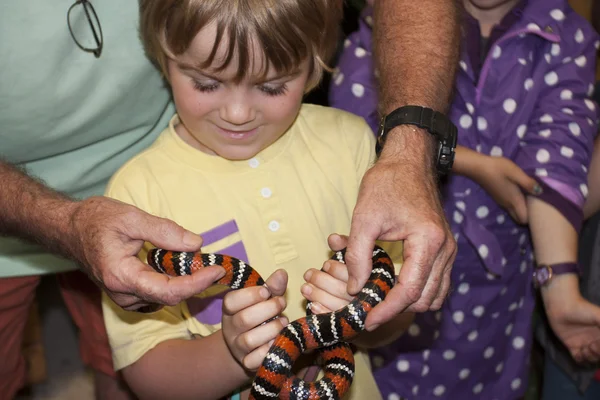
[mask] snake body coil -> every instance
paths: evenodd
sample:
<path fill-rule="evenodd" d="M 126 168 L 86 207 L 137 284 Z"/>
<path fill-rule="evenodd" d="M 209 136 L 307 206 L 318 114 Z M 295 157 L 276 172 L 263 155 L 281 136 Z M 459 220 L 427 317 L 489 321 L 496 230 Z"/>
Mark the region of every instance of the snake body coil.
<path fill-rule="evenodd" d="M 373 254 L 373 268 L 369 279 L 360 293 L 346 307 L 334 312 L 316 315 L 310 311 L 310 302 L 307 307 L 307 316 L 289 323 L 276 338 L 257 373 L 251 387 L 250 400 L 276 399 L 311 400 L 321 399 L 340 400 L 350 387 L 354 376 L 354 359 L 352 350 L 348 342 L 364 329 L 364 325 L 368 312 L 383 300 L 394 284 L 394 267 L 392 261 L 385 251 L 379 247 L 375 247 Z M 179 252 L 175 252 L 154 248 L 148 254 L 148 262 L 156 271 L 174 276 L 189 275 L 204 267 L 214 265 L 222 266 L 226 271 L 225 276 L 214 283 L 228 286 L 233 289 L 264 285 L 264 280 L 252 267 L 238 259 L 224 255 Z M 324 377 L 316 382 L 307 382 L 293 375 L 291 371 L 295 361 L 301 354 L 312 350 L 318 350 L 317 358 L 323 363 Z M 345 250 L 334 253 L 333 259 L 344 263 Z"/>

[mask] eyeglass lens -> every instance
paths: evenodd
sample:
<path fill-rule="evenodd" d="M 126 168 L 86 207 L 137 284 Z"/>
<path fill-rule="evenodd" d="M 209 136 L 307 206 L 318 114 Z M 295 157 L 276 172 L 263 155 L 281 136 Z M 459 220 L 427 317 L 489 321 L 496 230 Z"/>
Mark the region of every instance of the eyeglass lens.
<path fill-rule="evenodd" d="M 84 51 L 91 52 L 98 58 L 102 52 L 103 38 L 100 23 L 96 13 L 91 3 L 86 0 L 77 0 L 69 9 L 67 17 L 69 29 L 76 44 Z"/>

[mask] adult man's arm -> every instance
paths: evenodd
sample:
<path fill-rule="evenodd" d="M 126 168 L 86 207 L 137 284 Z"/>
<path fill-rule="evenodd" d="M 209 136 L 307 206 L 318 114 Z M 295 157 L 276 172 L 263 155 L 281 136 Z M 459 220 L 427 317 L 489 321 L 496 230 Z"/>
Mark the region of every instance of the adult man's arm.
<path fill-rule="evenodd" d="M 129 310 L 135 310 L 149 305 L 160 304 L 174 305 L 182 300 L 200 292 L 225 273 L 221 267 L 208 268 L 191 276 L 172 278 L 155 272 L 136 257 L 145 240 L 158 246 L 179 251 L 198 251 L 202 243 L 201 238 L 170 221 L 152 216 L 132 206 L 104 197 L 94 197 L 81 201 L 75 201 L 51 189 L 10 164 L 0 160 L 0 180 L 2 187 L 0 194 L 0 235 L 17 237 L 40 244 L 50 251 L 75 260 L 101 288 L 105 289 L 114 302 Z"/>
<path fill-rule="evenodd" d="M 357 204 L 353 216 L 346 259 L 351 276 L 348 289 L 351 294 L 357 293 L 365 283 L 371 270 L 371 251 L 376 239 L 390 241 L 405 240 L 405 261 L 396 286 L 381 305 L 377 306 L 368 316 L 367 328 L 371 330 L 405 309 L 418 312 L 440 308 L 450 285 L 450 273 L 456 250 L 456 244 L 449 229 L 439 198 L 433 162 L 433 141 L 430 134 L 413 126 L 403 125 L 389 131 L 385 146 L 378 161 L 363 178 Z M 380 112 L 384 115 L 403 105 L 421 105 L 443 112 L 447 111 L 458 60 L 459 28 L 459 6 L 456 0 L 376 0 L 374 18 L 374 45 L 380 85 Z"/>

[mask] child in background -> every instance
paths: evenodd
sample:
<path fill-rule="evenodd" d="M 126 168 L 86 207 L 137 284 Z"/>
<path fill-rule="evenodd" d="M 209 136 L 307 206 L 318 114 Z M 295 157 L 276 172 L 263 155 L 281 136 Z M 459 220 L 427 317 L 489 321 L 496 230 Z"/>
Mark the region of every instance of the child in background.
<path fill-rule="evenodd" d="M 302 104 L 303 95 L 319 83 L 325 63 L 336 48 L 336 34 L 341 16 L 341 1 L 322 0 L 252 1 L 147 0 L 141 2 L 141 35 L 148 53 L 161 67 L 171 87 L 177 113 L 153 146 L 127 163 L 111 180 L 106 195 L 176 222 L 203 237 L 204 252 L 228 254 L 252 265 L 266 279 L 268 287 L 253 287 L 226 293 L 216 286 L 183 303 L 148 314 L 123 311 L 105 295 L 102 304 L 116 367 L 140 398 L 219 398 L 245 391 L 274 338 L 287 323 L 305 315 L 305 298 L 320 294 L 312 311 L 319 312 L 347 304 L 344 277 L 335 266 L 329 274 L 317 270 L 332 255 L 326 239 L 332 232 L 348 232 L 362 176 L 374 160 L 374 136 L 366 123 L 360 118 L 339 110 Z M 355 380 L 346 398 L 359 400 L 381 398 L 364 354 L 357 352 Z M 357 345 L 369 345 L 371 335 L 394 337 L 400 334 L 411 315 L 402 315 L 377 331 L 360 336 Z M 393 259 L 401 261 L 401 242 L 386 247 Z M 344 293 L 332 291 L 343 286 Z"/>
<path fill-rule="evenodd" d="M 560 341 L 556 339 L 544 318 L 537 318 L 535 326 L 536 338 L 544 348 L 545 352 L 542 386 L 541 400 L 596 400 L 600 398 L 600 371 L 595 364 L 580 364 L 576 363 Z M 585 222 L 580 232 L 579 254 L 579 264 L 581 268 L 580 289 L 583 296 L 592 303 L 600 305 L 600 293 L 597 284 L 600 280 L 600 212 L 600 147 L 600 137 L 595 140 L 593 156 L 589 167 L 588 182 L 589 193 L 583 209 Z M 594 97 L 597 102 L 599 93 L 596 88 Z M 600 330 L 600 326 L 591 329 Z"/>
<path fill-rule="evenodd" d="M 519 399 L 525 392 L 532 334 L 531 317 L 535 301 L 534 272 L 553 331 L 578 361 L 597 361 L 599 356 L 600 309 L 582 298 L 578 288 L 577 235 L 583 218 L 582 208 L 587 191 L 586 175 L 596 131 L 597 109 L 590 96 L 593 89 L 595 53 L 598 46 L 597 35 L 586 21 L 574 13 L 565 0 L 464 0 L 465 16 L 463 27 L 462 53 L 450 117 L 459 129 L 457 153 L 453 173 L 443 185 L 445 211 L 458 243 L 458 253 L 452 272 L 453 291 L 440 312 L 420 314 L 404 336 L 391 345 L 372 351 L 374 373 L 382 393 L 390 399 Z M 330 104 L 368 118 L 373 128 L 376 123 L 376 77 L 371 58 L 370 10 L 366 9 L 360 30 L 348 39 L 330 90 Z"/>

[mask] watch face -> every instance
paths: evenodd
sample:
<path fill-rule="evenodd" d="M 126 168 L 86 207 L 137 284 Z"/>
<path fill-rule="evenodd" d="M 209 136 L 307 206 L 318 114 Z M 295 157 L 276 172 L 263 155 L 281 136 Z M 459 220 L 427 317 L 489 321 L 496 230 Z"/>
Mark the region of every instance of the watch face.
<path fill-rule="evenodd" d="M 551 278 L 551 274 L 550 270 L 546 267 L 542 267 L 534 271 L 533 275 L 535 283 L 539 286 L 541 286 L 545 284 Z"/>

